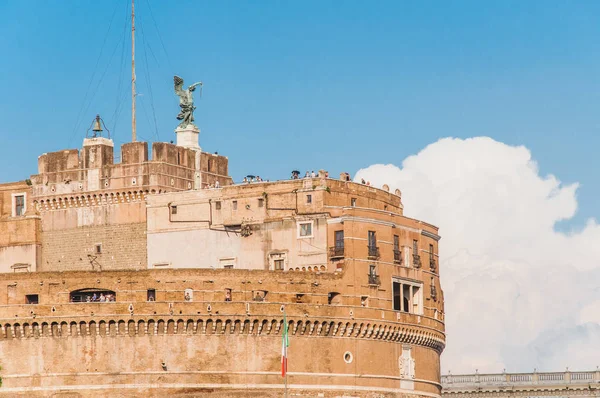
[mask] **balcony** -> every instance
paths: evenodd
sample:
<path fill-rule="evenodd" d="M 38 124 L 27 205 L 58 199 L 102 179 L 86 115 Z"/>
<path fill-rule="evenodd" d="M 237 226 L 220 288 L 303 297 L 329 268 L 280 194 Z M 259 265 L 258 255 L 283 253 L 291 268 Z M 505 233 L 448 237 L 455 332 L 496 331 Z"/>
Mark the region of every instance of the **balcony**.
<path fill-rule="evenodd" d="M 402 262 L 401 251 L 399 250 L 395 250 L 393 251 L 394 255 L 394 263 L 399 265 L 403 263 Z"/>
<path fill-rule="evenodd" d="M 343 259 L 344 257 L 344 246 L 335 246 L 333 247 L 329 247 L 329 258 L 332 260 Z"/>
<path fill-rule="evenodd" d="M 437 265 L 435 259 L 430 259 L 430 268 L 431 272 L 435 273 L 437 269 Z"/>
<path fill-rule="evenodd" d="M 379 275 L 373 274 L 369 274 L 368 277 L 369 277 L 368 279 L 369 285 L 378 286 L 381 284 Z"/>
<path fill-rule="evenodd" d="M 437 290 L 435 286 L 432 283 L 430 291 L 430 296 L 433 301 L 437 301 Z"/>
<path fill-rule="evenodd" d="M 377 246 L 370 246 L 369 244 L 368 249 L 368 258 L 371 259 L 376 260 L 380 258 L 380 254 L 379 249 Z"/>
<path fill-rule="evenodd" d="M 420 255 L 413 255 L 413 267 L 416 268 L 421 268 L 422 264 L 421 265 L 421 260 Z"/>

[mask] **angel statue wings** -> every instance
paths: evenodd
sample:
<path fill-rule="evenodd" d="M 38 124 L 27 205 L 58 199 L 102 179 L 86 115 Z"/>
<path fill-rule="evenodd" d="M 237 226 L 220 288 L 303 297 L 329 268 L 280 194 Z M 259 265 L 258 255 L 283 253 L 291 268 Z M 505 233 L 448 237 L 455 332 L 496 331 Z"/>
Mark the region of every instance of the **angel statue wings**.
<path fill-rule="evenodd" d="M 192 94 L 195 90 L 197 85 L 202 89 L 202 82 L 198 82 L 193 84 L 186 89 L 188 90 L 183 89 L 183 79 L 178 76 L 174 76 L 174 87 L 175 93 L 180 99 L 179 103 L 180 109 L 177 119 L 182 122 L 178 126 L 184 128 L 191 123 L 193 125 L 194 120 L 193 113 L 196 108 L 193 104 L 193 98 Z"/>

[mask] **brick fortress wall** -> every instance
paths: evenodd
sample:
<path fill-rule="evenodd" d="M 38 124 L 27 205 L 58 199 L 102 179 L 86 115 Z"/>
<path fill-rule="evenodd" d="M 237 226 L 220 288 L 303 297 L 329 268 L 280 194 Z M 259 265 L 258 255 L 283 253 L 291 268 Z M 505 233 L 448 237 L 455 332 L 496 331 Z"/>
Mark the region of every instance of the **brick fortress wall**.
<path fill-rule="evenodd" d="M 148 144 L 144 142 L 125 143 L 121 148 L 122 163 L 114 163 L 113 141 L 103 137 L 85 138 L 82 151 L 73 149 L 43 154 L 38 159 L 39 173 L 31 177 L 32 204 L 41 219 L 41 254 L 38 266 L 41 271 L 139 269 L 147 267 L 146 238 L 146 194 L 191 190 L 219 181 L 221 186 L 229 185 L 233 180 L 228 175 L 228 161 L 226 157 L 214 154 L 209 154 L 167 143 L 152 143 L 152 159 L 149 159 Z"/>
<path fill-rule="evenodd" d="M 350 291 L 339 304 L 328 303 L 328 293 L 348 283 L 343 275 L 327 273 L 283 273 L 243 270 L 147 270 L 98 272 L 36 273 L 0 276 L 0 353 L 4 382 L 0 396 L 46 396 L 58 387 L 72 397 L 145 396 L 165 396 L 170 391 L 180 397 L 202 396 L 209 392 L 217 397 L 283 396 L 283 379 L 280 373 L 280 350 L 284 324 L 281 306 L 285 305 L 290 338 L 288 383 L 294 396 L 315 397 L 353 396 L 358 397 L 440 397 L 439 356 L 444 346 L 443 322 L 429 317 L 360 305 Z M 117 301 L 101 303 L 69 303 L 72 292 L 91 288 L 115 291 Z M 402 376 L 406 364 L 398 359 L 409 346 L 415 363 L 414 376 L 408 380 Z M 22 305 L 25 295 L 39 294 L 39 305 Z M 267 299 L 259 302 L 251 300 L 256 290 L 268 291 Z M 147 302 L 147 289 L 153 289 L 157 301 Z M 193 299 L 184 301 L 184 290 L 193 290 Z M 225 287 L 232 290 L 232 301 L 225 301 Z M 298 293 L 303 295 L 303 302 L 297 302 Z"/>

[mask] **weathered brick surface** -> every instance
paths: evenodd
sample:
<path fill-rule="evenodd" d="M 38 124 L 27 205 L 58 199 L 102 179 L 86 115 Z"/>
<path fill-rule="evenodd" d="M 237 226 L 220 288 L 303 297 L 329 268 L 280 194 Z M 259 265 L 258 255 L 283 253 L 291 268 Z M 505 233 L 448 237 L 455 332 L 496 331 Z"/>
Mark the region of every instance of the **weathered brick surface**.
<path fill-rule="evenodd" d="M 39 271 L 105 270 L 124 269 L 144 269 L 147 263 L 146 228 L 146 223 L 135 223 L 131 224 L 117 224 L 75 228 L 46 232 L 42 234 L 42 264 L 38 266 Z M 101 244 L 101 254 L 96 254 L 96 244 Z"/>

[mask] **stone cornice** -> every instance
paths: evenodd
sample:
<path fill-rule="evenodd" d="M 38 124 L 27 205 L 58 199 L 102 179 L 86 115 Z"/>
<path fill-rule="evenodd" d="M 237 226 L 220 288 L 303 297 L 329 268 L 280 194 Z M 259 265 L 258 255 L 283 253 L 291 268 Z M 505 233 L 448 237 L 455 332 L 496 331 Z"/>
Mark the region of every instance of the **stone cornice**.
<path fill-rule="evenodd" d="M 233 334 L 262 335 L 282 335 L 283 316 L 255 316 L 249 315 L 223 316 L 211 313 L 204 315 L 126 315 L 118 316 L 40 317 L 25 319 L 2 320 L 0 327 L 0 339 L 56 338 L 94 336 L 100 337 L 172 334 L 217 335 Z M 290 317 L 288 321 L 290 336 L 297 336 L 331 338 L 347 338 L 384 341 L 392 343 L 417 345 L 433 349 L 439 353 L 443 351 L 445 344 L 443 334 L 422 329 L 417 326 L 398 325 L 388 322 L 364 322 L 334 319 Z"/>

